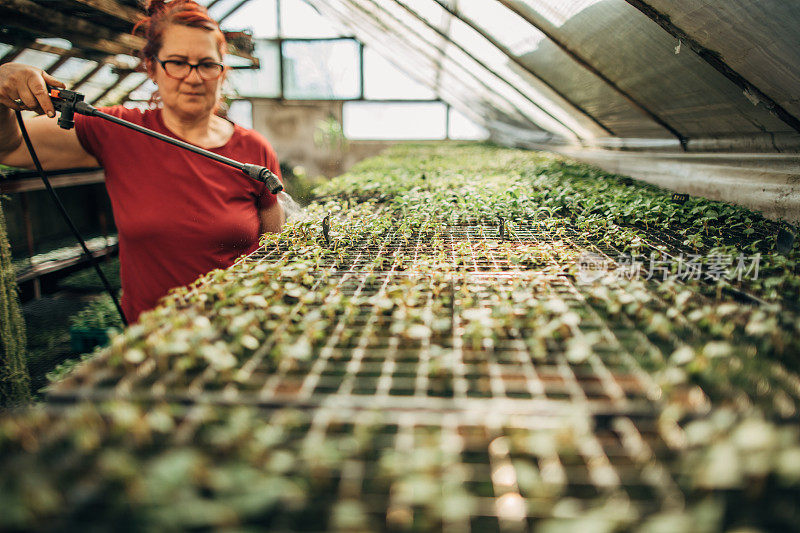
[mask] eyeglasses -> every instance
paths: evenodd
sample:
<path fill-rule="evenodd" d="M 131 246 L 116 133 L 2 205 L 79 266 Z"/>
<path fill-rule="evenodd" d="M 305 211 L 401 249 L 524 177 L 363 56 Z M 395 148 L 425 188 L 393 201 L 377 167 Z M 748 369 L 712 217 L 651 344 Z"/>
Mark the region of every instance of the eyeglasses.
<path fill-rule="evenodd" d="M 162 60 L 154 58 L 162 67 L 168 76 L 175 79 L 183 79 L 189 76 L 192 70 L 196 68 L 201 78 L 205 80 L 213 80 L 219 78 L 225 68 L 222 63 L 207 61 L 195 64 L 190 63 L 182 60 Z"/>

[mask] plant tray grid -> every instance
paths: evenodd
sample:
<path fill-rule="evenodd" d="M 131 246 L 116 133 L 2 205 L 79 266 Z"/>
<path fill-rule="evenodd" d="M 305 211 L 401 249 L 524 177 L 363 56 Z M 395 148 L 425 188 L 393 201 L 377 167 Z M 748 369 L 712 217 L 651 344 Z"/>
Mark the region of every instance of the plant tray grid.
<path fill-rule="evenodd" d="M 568 413 L 577 408 L 596 413 L 659 413 L 663 393 L 648 370 L 647 361 L 668 358 L 680 338 L 658 345 L 625 317 L 604 317 L 586 297 L 585 289 L 569 275 L 562 257 L 551 256 L 532 266 L 507 260 L 516 248 L 534 245 L 548 251 L 556 246 L 572 260 L 587 251 L 604 256 L 613 266 L 613 250 L 587 241 L 577 231 L 562 227 L 551 230 L 535 225 L 515 227 L 505 242 L 500 241 L 498 225 L 444 226 L 434 233 L 450 252 L 441 266 L 451 272 L 436 298 L 450 302 L 438 310 L 445 329 L 425 333 L 421 338 L 393 330 L 396 321 L 380 307 L 380 296 L 396 283 L 411 282 L 425 286 L 433 276 L 416 262 L 431 241 L 432 234 L 414 233 L 404 239 L 389 233 L 379 245 L 364 244 L 358 251 L 317 265 L 316 277 L 334 284 L 331 294 L 341 294 L 358 301 L 348 311 L 332 318 L 304 357 L 273 358 L 269 354 L 287 340 L 277 331 L 296 320 L 300 331 L 313 326 L 315 305 L 293 307 L 273 333 L 241 360 L 236 375 L 220 375 L 209 368 L 186 372 L 159 369 L 149 360 L 134 373 L 109 365 L 101 356 L 55 387 L 48 396 L 54 400 L 126 398 L 250 405 L 335 406 L 354 408 L 471 409 L 486 405 L 502 413 Z M 579 324 L 568 326 L 571 339 L 592 338 L 592 347 L 587 356 L 575 358 L 569 343 L 555 336 L 533 344 L 529 331 L 468 331 L 468 314 L 481 307 L 491 312 L 491 296 L 510 284 L 523 288 L 542 301 L 556 300 L 582 318 Z M 771 395 L 786 397 L 800 405 L 800 379 L 776 364 Z M 685 408 L 697 410 L 708 409 L 710 393 L 732 401 L 742 396 L 734 385 L 722 391 L 707 391 L 695 386 L 686 389 Z M 262 248 L 242 260 L 248 263 L 276 260 L 284 251 Z M 467 286 L 478 301 L 466 307 L 461 303 L 462 289 Z M 746 376 L 741 379 L 758 389 L 758 376 Z M 377 257 L 390 258 L 379 270 L 374 262 Z"/>
<path fill-rule="evenodd" d="M 169 449 L 173 457 L 202 464 L 206 477 L 232 463 L 254 468 L 263 476 L 251 482 L 302 484 L 304 494 L 289 490 L 274 502 L 248 514 L 240 526 L 257 525 L 284 530 L 321 530 L 342 529 L 336 518 L 342 506 L 358 502 L 359 517 L 365 530 L 525 531 L 541 525 L 572 521 L 591 511 L 595 525 L 631 528 L 655 515 L 687 511 L 686 467 L 679 458 L 697 447 L 687 442 L 686 425 L 704 418 L 667 419 L 644 415 L 572 413 L 568 418 L 546 414 L 499 414 L 490 408 L 443 411 L 430 410 L 327 408 L 311 410 L 164 404 L 156 403 L 146 409 L 129 408 L 123 416 L 113 414 L 120 404 L 81 405 L 67 418 L 53 405 L 36 423 L 47 430 L 47 440 L 38 441 L 34 434 L 24 437 L 25 445 L 39 447 L 35 466 L 23 448 L 5 443 L 0 463 L 6 472 L 22 469 L 45 472 L 54 485 L 81 486 L 81 491 L 63 490 L 67 524 L 79 515 L 84 525 L 107 519 L 97 503 L 112 494 L 94 469 L 104 468 L 102 449 L 122 447 L 129 462 L 133 458 L 147 469 Z M 84 460 L 73 460 L 81 441 L 74 436 L 89 428 L 97 436 L 96 453 L 77 452 Z M 791 502 L 797 492 L 778 487 L 772 492 L 773 502 Z M 152 512 L 175 504 L 170 501 L 139 502 Z M 733 501 L 746 490 L 727 491 Z M 187 491 L 203 490 L 200 479 Z"/>

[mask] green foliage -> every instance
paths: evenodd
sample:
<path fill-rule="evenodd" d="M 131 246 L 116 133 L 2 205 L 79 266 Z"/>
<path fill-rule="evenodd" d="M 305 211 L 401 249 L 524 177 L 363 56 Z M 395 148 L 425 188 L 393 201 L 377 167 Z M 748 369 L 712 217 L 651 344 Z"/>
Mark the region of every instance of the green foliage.
<path fill-rule="evenodd" d="M 70 318 L 70 323 L 71 327 L 84 329 L 95 328 L 108 328 L 112 327 L 121 328 L 122 324 L 121 319 L 112 299 L 108 294 L 104 294 L 99 298 L 94 300 L 87 306 L 78 313 Z"/>
<path fill-rule="evenodd" d="M 2 199 L 0 199 L 0 406 L 10 406 L 24 404 L 30 402 L 30 391 L 29 378 L 25 360 L 25 348 L 26 344 L 25 327 L 20 311 L 17 293 L 16 276 L 12 265 L 10 247 L 7 238 L 5 219 L 2 207 Z"/>
<path fill-rule="evenodd" d="M 331 115 L 324 120 L 320 120 L 316 126 L 314 133 L 314 142 L 317 147 L 324 148 L 331 150 L 344 150 L 348 147 L 348 142 L 343 132 L 342 125 L 335 116 Z"/>
<path fill-rule="evenodd" d="M 88 267 L 67 276 L 58 282 L 60 288 L 78 291 L 95 292 L 105 291 L 105 287 L 93 267 Z M 116 257 L 101 262 L 100 267 L 112 287 L 118 290 L 121 286 L 119 275 L 119 259 Z"/>

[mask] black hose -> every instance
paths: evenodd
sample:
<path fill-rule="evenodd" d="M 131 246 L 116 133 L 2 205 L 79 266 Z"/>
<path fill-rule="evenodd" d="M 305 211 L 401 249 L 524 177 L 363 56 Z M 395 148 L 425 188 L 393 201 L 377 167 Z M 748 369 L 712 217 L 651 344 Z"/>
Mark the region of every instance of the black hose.
<path fill-rule="evenodd" d="M 79 231 L 70 218 L 65 208 L 60 199 L 51 185 L 47 175 L 42 166 L 36 154 L 23 121 L 20 111 L 15 110 L 16 118 L 20 128 L 24 141 L 31 156 L 33 162 L 43 181 L 46 188 L 69 227 L 96 271 L 119 313 L 123 324 L 127 327 L 128 323 L 116 296 L 110 284 L 94 256 L 89 250 Z"/>

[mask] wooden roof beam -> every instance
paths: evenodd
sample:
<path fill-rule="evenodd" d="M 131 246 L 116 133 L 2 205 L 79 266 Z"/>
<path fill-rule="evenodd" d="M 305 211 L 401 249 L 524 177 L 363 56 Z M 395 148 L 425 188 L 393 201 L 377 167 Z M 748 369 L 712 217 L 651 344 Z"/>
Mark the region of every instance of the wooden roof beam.
<path fill-rule="evenodd" d="M 74 2 L 94 9 L 98 11 L 135 25 L 145 15 L 144 10 L 136 9 L 124 4 L 111 0 L 71 0 Z"/>
<path fill-rule="evenodd" d="M 145 42 L 144 38 L 114 31 L 77 17 L 72 17 L 56 10 L 44 7 L 30 0 L 4 0 L 0 5 L 0 12 L 9 23 L 16 26 L 22 26 L 38 35 L 44 33 L 68 39 L 72 42 L 94 42 L 96 47 L 103 51 L 115 54 L 130 54 L 134 51 L 142 48 Z M 42 23 L 47 20 L 47 24 Z"/>

